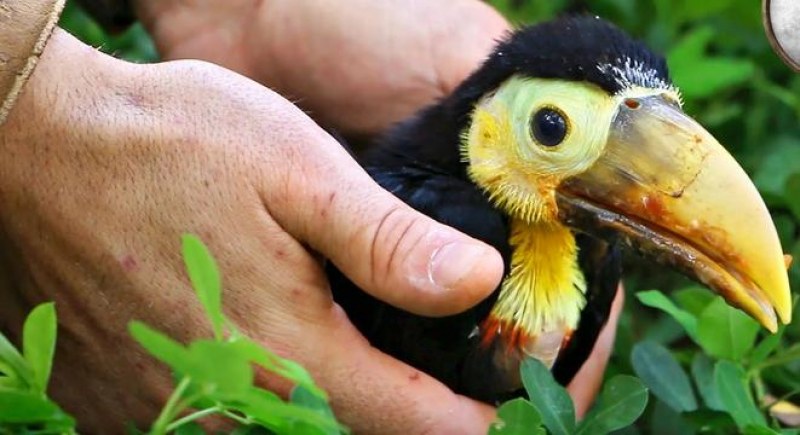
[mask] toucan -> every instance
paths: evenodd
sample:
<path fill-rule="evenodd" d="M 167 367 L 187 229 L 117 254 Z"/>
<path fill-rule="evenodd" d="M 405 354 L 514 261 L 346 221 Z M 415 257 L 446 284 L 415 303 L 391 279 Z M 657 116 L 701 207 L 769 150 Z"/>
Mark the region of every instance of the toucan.
<path fill-rule="evenodd" d="M 519 365 L 526 358 L 536 358 L 549 367 L 557 380 L 566 385 L 584 363 L 608 317 L 620 278 L 622 252 L 632 250 L 643 257 L 671 267 L 708 286 L 773 332 L 791 319 L 790 291 L 784 255 L 772 219 L 758 192 L 742 168 L 714 137 L 683 111 L 680 93 L 669 77 L 665 59 L 602 18 L 587 15 L 564 17 L 513 31 L 498 43 L 485 62 L 449 95 L 385 132 L 360 161 L 377 183 L 420 212 L 494 246 L 504 258 L 505 276 L 491 296 L 464 313 L 436 318 L 416 315 L 379 301 L 356 287 L 331 265 L 328 270 L 335 299 L 372 345 L 441 380 L 455 391 L 492 404 L 520 392 Z"/>

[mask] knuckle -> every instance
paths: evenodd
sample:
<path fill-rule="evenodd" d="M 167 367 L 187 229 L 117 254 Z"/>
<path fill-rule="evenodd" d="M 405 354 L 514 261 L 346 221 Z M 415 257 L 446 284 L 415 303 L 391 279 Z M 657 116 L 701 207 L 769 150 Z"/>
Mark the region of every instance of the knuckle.
<path fill-rule="evenodd" d="M 418 220 L 414 215 L 406 210 L 400 205 L 395 205 L 386 210 L 379 219 L 371 236 L 369 253 L 371 274 L 370 281 L 377 285 L 384 284 L 391 279 L 391 274 L 395 267 L 402 263 L 407 253 L 403 246 L 408 243 L 410 234 Z"/>

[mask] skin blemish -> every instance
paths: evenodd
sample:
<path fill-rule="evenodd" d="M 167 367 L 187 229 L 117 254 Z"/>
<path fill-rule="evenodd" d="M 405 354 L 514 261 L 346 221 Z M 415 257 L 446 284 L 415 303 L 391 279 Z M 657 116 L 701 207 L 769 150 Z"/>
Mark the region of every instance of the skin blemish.
<path fill-rule="evenodd" d="M 416 371 L 409 376 L 409 380 L 412 381 L 416 381 L 420 379 L 420 373 Z"/>
<path fill-rule="evenodd" d="M 320 217 L 323 218 L 327 217 L 328 211 L 331 208 L 336 197 L 337 192 L 334 191 L 329 194 L 327 200 L 326 204 L 320 209 Z"/>
<path fill-rule="evenodd" d="M 133 272 L 137 268 L 138 264 L 134 257 L 131 255 L 124 255 L 119 261 L 123 269 L 127 272 Z"/>
<path fill-rule="evenodd" d="M 136 92 L 125 94 L 125 102 L 130 106 L 137 108 L 144 108 L 147 104 L 145 97 L 141 94 Z"/>

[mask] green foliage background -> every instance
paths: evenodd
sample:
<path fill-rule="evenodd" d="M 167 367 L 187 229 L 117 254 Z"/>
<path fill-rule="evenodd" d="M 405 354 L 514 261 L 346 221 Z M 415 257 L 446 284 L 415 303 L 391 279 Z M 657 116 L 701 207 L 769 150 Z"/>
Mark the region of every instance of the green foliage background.
<path fill-rule="evenodd" d="M 546 0 L 537 1 L 492 0 L 492 4 L 516 24 L 535 23 L 564 13 L 589 12 L 609 19 L 666 55 L 675 82 L 682 89 L 686 111 L 712 132 L 734 155 L 753 178 L 768 204 L 785 250 L 800 260 L 800 122 L 800 76 L 783 65 L 771 49 L 762 27 L 760 2 L 753 0 L 597 0 L 590 1 Z M 654 288 L 676 296 L 682 308 L 691 311 L 694 284 L 674 274 L 633 259 L 629 261 L 626 277 L 627 302 L 620 324 L 617 342 L 608 375 L 637 373 L 653 389 L 646 376 L 631 363 L 635 344 L 647 341 L 638 351 L 640 356 L 653 344 L 666 346 L 678 367 L 667 365 L 656 376 L 665 384 L 681 383 L 680 370 L 696 367 L 694 362 L 703 351 L 690 340 L 685 328 L 671 316 L 639 304 L 634 292 Z M 657 394 L 658 400 L 651 400 L 644 418 L 626 433 L 684 434 L 698 431 L 725 432 L 733 426 L 730 417 L 708 409 L 689 413 L 676 412 L 688 403 L 681 399 L 679 390 L 671 407 L 669 394 Z M 155 61 L 158 55 L 146 33 L 138 24 L 122 35 L 109 36 L 73 4 L 68 4 L 61 25 L 85 41 L 119 57 L 140 62 Z M 752 386 L 775 395 L 790 397 L 800 389 L 800 360 L 793 357 L 791 345 L 800 338 L 800 321 L 795 320 L 775 344 L 779 354 L 783 351 L 788 357 L 760 371 Z M 789 271 L 792 288 L 796 294 L 800 280 L 800 261 L 796 261 Z M 729 324 L 735 334 L 754 334 L 746 325 Z M 752 362 L 745 349 L 726 357 Z M 700 384 L 694 390 L 704 390 Z"/>

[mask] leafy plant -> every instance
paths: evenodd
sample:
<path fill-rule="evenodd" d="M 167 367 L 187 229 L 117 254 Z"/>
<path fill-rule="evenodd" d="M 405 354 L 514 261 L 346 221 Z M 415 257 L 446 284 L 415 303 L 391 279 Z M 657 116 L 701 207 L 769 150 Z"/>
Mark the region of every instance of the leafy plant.
<path fill-rule="evenodd" d="M 703 400 L 705 411 L 721 411 L 727 413 L 737 430 L 753 433 L 776 433 L 782 428 L 771 418 L 762 374 L 767 368 L 800 360 L 800 345 L 780 349 L 779 344 L 784 328 L 774 335 L 768 335 L 757 344 L 758 324 L 740 311 L 729 306 L 719 297 L 696 296 L 699 289 L 687 289 L 682 292 L 683 308 L 658 291 L 639 292 L 636 297 L 644 304 L 662 310 L 677 321 L 686 331 L 691 340 L 705 352 L 695 354 L 690 364 L 695 387 Z M 657 398 L 677 413 L 690 413 L 699 409 L 688 374 L 667 348 L 651 341 L 643 341 L 634 346 L 632 356 L 633 368 Z M 722 429 L 729 425 L 718 423 L 717 428 Z M 800 391 L 796 389 L 790 396 Z"/>
<path fill-rule="evenodd" d="M 529 358 L 521 364 L 520 375 L 530 400 L 520 398 L 511 400 L 501 405 L 497 411 L 497 419 L 490 428 L 489 435 L 534 434 L 575 435 L 608 433 L 631 425 L 643 412 L 648 400 L 647 390 L 637 378 L 626 375 L 615 376 L 605 383 L 602 391 L 595 404 L 582 421 L 576 422 L 575 409 L 572 400 L 564 387 L 557 383 L 547 367 L 537 360 Z"/>
<path fill-rule="evenodd" d="M 349 431 L 337 422 L 324 392 L 314 382 L 305 369 L 294 361 L 282 358 L 240 333 L 222 312 L 220 275 L 215 261 L 204 244 L 196 236 L 186 235 L 183 239 L 183 256 L 190 280 L 212 326 L 214 338 L 195 340 L 186 346 L 140 322 L 131 322 L 129 328 L 132 335 L 149 353 L 171 367 L 177 380 L 177 385 L 148 433 L 155 435 L 170 433 L 187 434 L 204 433 L 197 422 L 209 416 L 216 415 L 232 420 L 240 427 L 233 432 L 240 434 L 255 432 L 260 428 L 279 434 L 337 434 Z M 20 352 L 0 333 L 0 433 L 74 434 L 76 422 L 45 395 L 54 355 L 56 336 L 56 315 L 53 302 L 37 306 L 27 318 L 23 330 L 24 353 Z M 274 393 L 255 385 L 254 365 L 295 384 L 287 403 Z"/>
<path fill-rule="evenodd" d="M 19 352 L 4 335 L 0 334 L 0 433 L 13 433 L 70 434 L 75 433 L 75 420 L 67 414 L 54 402 L 47 397 L 46 390 L 51 371 L 56 339 L 56 311 L 53 303 L 46 303 L 38 306 L 28 315 L 23 327 L 23 353 Z"/>
<path fill-rule="evenodd" d="M 134 338 L 153 355 L 172 369 L 178 382 L 174 391 L 148 433 L 156 435 L 178 430 L 202 418 L 212 415 L 224 416 L 246 427 L 264 427 L 276 433 L 309 434 L 337 434 L 347 430 L 336 421 L 328 404 L 326 394 L 316 386 L 308 373 L 297 363 L 280 357 L 239 332 L 222 311 L 221 293 L 222 283 L 216 263 L 205 245 L 196 236 L 186 235 L 183 239 L 183 256 L 191 282 L 212 326 L 214 338 L 196 340 L 185 346 L 140 322 L 131 322 L 129 329 Z M 278 395 L 255 385 L 254 365 L 290 381 L 295 385 L 288 402 L 284 402 Z"/>

